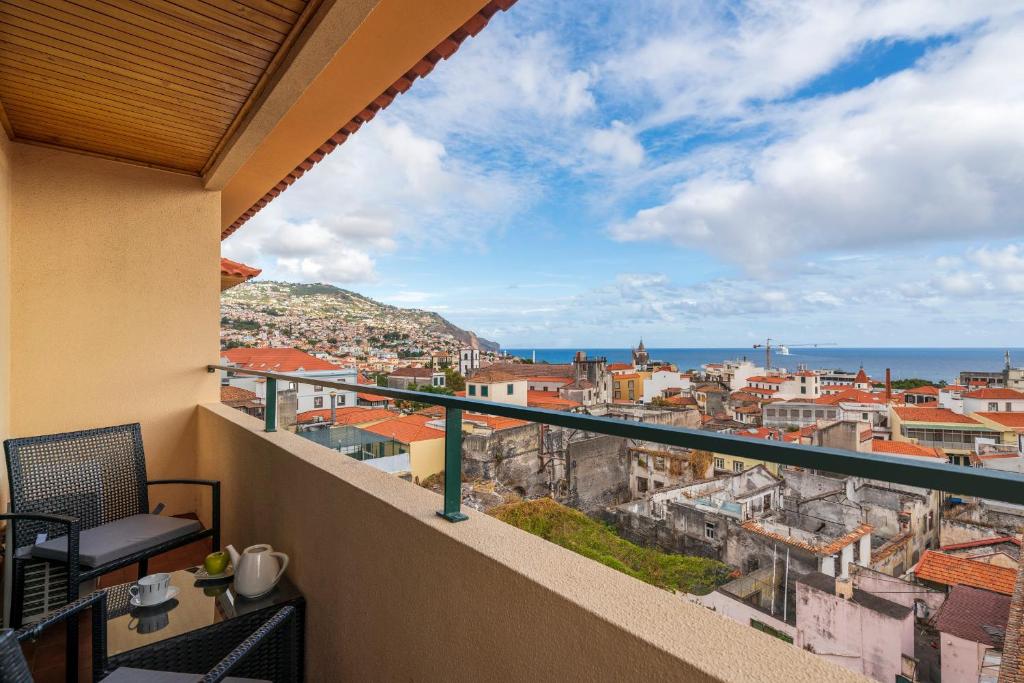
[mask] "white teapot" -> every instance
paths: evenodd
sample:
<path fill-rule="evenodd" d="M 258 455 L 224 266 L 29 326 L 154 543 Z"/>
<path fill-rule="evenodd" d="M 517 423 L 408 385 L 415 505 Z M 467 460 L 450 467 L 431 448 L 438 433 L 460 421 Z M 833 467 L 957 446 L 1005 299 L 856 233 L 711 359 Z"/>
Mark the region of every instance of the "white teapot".
<path fill-rule="evenodd" d="M 236 593 L 248 598 L 259 597 L 269 592 L 278 583 L 289 563 L 289 558 L 286 554 L 274 551 L 270 545 L 259 544 L 248 547 L 240 555 L 231 544 L 224 549 L 229 553 L 234 569 L 234 585 Z"/>

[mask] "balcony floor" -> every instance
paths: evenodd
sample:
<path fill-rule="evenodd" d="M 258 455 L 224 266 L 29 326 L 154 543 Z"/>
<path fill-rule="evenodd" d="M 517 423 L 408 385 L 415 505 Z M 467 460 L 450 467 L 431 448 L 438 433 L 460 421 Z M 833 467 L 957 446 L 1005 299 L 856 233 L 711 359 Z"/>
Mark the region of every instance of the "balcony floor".
<path fill-rule="evenodd" d="M 65 679 L 65 635 L 64 628 L 56 627 L 48 630 L 36 643 L 25 643 L 23 649 L 32 671 L 35 683 L 63 683 Z M 150 573 L 175 571 L 200 564 L 210 551 L 212 540 L 207 538 L 152 558 L 149 562 Z M 91 639 L 89 615 L 84 613 L 80 618 L 79 681 L 91 680 Z M 137 576 L 137 564 L 103 575 L 98 582 L 101 588 L 135 580 Z"/>

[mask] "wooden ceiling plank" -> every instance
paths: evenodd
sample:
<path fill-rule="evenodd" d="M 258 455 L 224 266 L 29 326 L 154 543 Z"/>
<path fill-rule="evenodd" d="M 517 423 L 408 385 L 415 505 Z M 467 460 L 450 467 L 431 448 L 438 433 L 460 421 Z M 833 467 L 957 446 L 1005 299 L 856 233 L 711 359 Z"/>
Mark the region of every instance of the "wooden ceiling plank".
<path fill-rule="evenodd" d="M 181 94 L 171 95 L 164 89 L 155 89 L 115 74 L 104 73 L 82 65 L 70 65 L 54 61 L 47 61 L 27 52 L 0 51 L 0 64 L 19 72 L 54 79 L 63 84 L 75 84 L 89 89 L 102 88 L 112 91 L 118 96 L 117 103 L 124 105 L 137 105 L 142 109 L 150 110 L 154 113 L 167 113 L 189 121 L 204 119 L 227 125 L 233 120 L 233 112 L 225 109 L 217 109 L 218 105 Z"/>
<path fill-rule="evenodd" d="M 141 162 L 157 163 L 193 173 L 197 165 L 202 163 L 199 159 L 176 153 L 167 153 L 146 148 L 140 148 L 124 144 L 114 140 L 97 145 L 95 141 L 82 137 L 72 130 L 64 130 L 54 131 L 38 129 L 29 124 L 23 124 L 15 127 L 17 140 L 27 139 L 46 143 L 67 149 L 83 151 L 98 154 L 108 154 Z"/>
<path fill-rule="evenodd" d="M 270 85 L 278 75 L 278 71 L 285 62 L 288 54 L 321 6 L 321 0 L 308 0 L 299 18 L 288 35 L 283 42 L 261 78 L 239 110 L 234 120 L 209 158 L 202 171 L 204 175 L 216 164 L 221 153 L 230 143 L 263 96 Z"/>
<path fill-rule="evenodd" d="M 116 38 L 128 40 L 141 47 L 159 45 L 173 53 L 179 51 L 207 62 L 229 71 L 240 71 L 259 78 L 266 66 L 266 61 L 208 40 L 157 24 L 142 16 L 112 8 L 106 13 L 65 0 L 9 0 L 15 2 L 31 3 L 37 12 L 45 12 L 54 17 L 73 17 L 84 28 Z M 124 17 L 131 17 L 131 23 Z"/>
<path fill-rule="evenodd" d="M 117 141 L 127 145 L 134 145 L 140 149 L 171 151 L 175 154 L 187 155 L 191 158 L 206 159 L 206 150 L 182 143 L 180 139 L 173 137 L 146 136 L 143 132 L 132 136 L 123 135 L 97 124 L 95 120 L 72 116 L 42 115 L 36 110 L 21 109 L 11 105 L 12 116 L 20 116 L 23 121 L 27 112 L 32 114 L 32 125 L 51 130 L 74 130 L 80 135 L 101 144 Z M 19 122 L 17 126 L 24 127 L 25 123 Z"/>
<path fill-rule="evenodd" d="M 214 147 L 222 134 L 221 127 L 202 129 L 185 127 L 184 123 L 178 120 L 160 119 L 144 114 L 104 106 L 88 99 L 84 99 L 73 93 L 70 98 L 61 91 L 55 91 L 44 94 L 31 90 L 29 86 L 4 71 L 0 71 L 0 82 L 6 89 L 4 100 L 13 108 L 16 102 L 32 103 L 39 107 L 56 107 L 95 116 L 105 116 L 143 130 L 150 130 L 154 132 L 171 131 L 175 134 L 205 140 L 207 145 Z"/>
<path fill-rule="evenodd" d="M 266 0 L 266 2 L 280 6 L 290 10 L 296 13 L 300 13 L 305 9 L 306 1 L 304 0 Z M 239 0 L 243 2 L 250 2 L 250 0 Z"/>
<path fill-rule="evenodd" d="M 235 21 L 244 29 L 246 24 L 255 24 L 285 36 L 297 18 L 297 14 L 278 8 L 276 12 L 267 12 L 233 0 L 170 0 L 177 4 L 189 7 L 197 6 L 196 11 L 200 11 L 215 19 L 223 19 L 223 17 L 236 17 Z M 278 14 L 283 16 L 274 16 Z"/>
<path fill-rule="evenodd" d="M 124 52 L 103 48 L 96 42 L 63 32 L 55 31 L 48 33 L 40 31 L 46 27 L 35 25 L 26 26 L 24 21 L 12 20 L 10 16 L 0 13 L 0 33 L 6 38 L 17 44 L 21 44 L 25 41 L 46 45 L 86 58 L 92 61 L 111 65 L 132 73 L 139 74 L 146 73 L 163 81 L 172 81 L 184 86 L 205 90 L 215 96 L 231 93 L 242 102 L 251 90 L 251 85 L 239 86 L 196 74 L 184 74 L 160 63 L 147 59 L 125 58 Z M 23 40 L 16 42 L 15 37 Z"/>
<path fill-rule="evenodd" d="M 37 105 L 31 105 L 10 98 L 6 105 L 21 127 L 22 121 L 31 120 L 35 125 L 47 127 L 58 126 L 77 130 L 82 133 L 90 133 L 89 138 L 99 141 L 120 140 L 127 144 L 135 144 L 144 149 L 148 146 L 154 149 L 172 149 L 205 158 L 208 153 L 209 144 L 193 142 L 168 130 L 147 134 L 146 131 L 118 126 L 116 121 L 100 117 L 83 115 L 75 112 L 64 111 Z"/>
<path fill-rule="evenodd" d="M 255 10 L 276 18 L 289 24 L 294 24 L 304 8 L 304 3 L 296 9 L 292 9 L 270 0 L 215 0 L 218 1 L 223 1 L 230 5 L 243 5 Z M 221 7 L 226 7 L 222 3 Z"/>
<path fill-rule="evenodd" d="M 52 41 L 43 41 L 28 39 L 22 36 L 6 32 L 0 26 L 0 49 L 10 49 L 10 44 L 37 50 L 53 57 L 91 66 L 101 70 L 121 74 L 129 78 L 141 80 L 171 90 L 201 96 L 205 99 L 231 101 L 240 106 L 244 98 L 232 93 L 210 89 L 200 84 L 177 78 L 164 78 L 140 71 L 133 70 L 107 60 L 98 60 L 73 50 L 52 44 Z"/>
<path fill-rule="evenodd" d="M 199 177 L 196 172 L 180 166 L 176 167 L 162 163 L 125 157 L 107 153 L 92 151 L 54 144 L 22 136 L 17 138 L 17 142 L 42 148 L 51 149 L 66 153 L 73 153 L 100 159 L 168 172 L 194 177 Z"/>
<path fill-rule="evenodd" d="M 245 30 L 221 19 L 213 18 L 169 0 L 134 0 L 136 4 L 140 4 L 160 12 L 168 16 L 177 18 L 190 24 L 205 28 L 216 33 L 254 44 L 271 53 L 276 52 L 277 47 L 283 37 L 281 33 L 253 25 L 253 30 Z"/>
<path fill-rule="evenodd" d="M 180 73 L 194 79 L 201 79 L 214 85 L 221 83 L 230 84 L 241 89 L 250 90 L 259 78 L 237 72 L 233 74 L 225 74 L 217 70 L 208 68 L 204 63 L 197 60 L 185 60 L 155 50 L 153 45 L 142 48 L 125 40 L 111 38 L 103 34 L 47 15 L 18 5 L 19 0 L 8 0 L 0 6 L 0 16 L 34 25 L 54 38 L 84 47 L 93 47 L 97 53 L 118 57 L 121 53 L 134 56 L 133 62 L 141 66 L 164 70 L 170 73 Z"/>
<path fill-rule="evenodd" d="M 247 55 L 249 60 L 257 60 L 257 66 L 263 66 L 271 60 L 276 50 L 260 47 L 244 40 L 240 40 L 168 15 L 136 2 L 136 0 L 91 0 L 89 6 L 97 11 L 130 24 L 137 24 L 153 31 L 162 32 L 170 37 L 184 41 L 202 40 L 213 49 L 219 48 L 237 55 Z"/>

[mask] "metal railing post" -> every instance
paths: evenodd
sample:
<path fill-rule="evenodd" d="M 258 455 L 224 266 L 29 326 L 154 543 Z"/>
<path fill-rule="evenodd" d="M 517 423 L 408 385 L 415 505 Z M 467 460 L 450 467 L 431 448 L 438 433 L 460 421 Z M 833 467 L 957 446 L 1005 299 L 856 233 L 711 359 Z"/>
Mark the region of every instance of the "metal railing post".
<path fill-rule="evenodd" d="M 444 509 L 436 514 L 451 522 L 463 521 L 469 518 L 461 511 L 461 470 L 462 448 L 462 410 L 457 408 L 445 408 L 445 459 L 444 482 Z"/>
<path fill-rule="evenodd" d="M 266 385 L 265 425 L 265 432 L 277 432 L 277 403 L 278 399 L 277 388 L 277 380 L 274 378 L 267 378 Z"/>

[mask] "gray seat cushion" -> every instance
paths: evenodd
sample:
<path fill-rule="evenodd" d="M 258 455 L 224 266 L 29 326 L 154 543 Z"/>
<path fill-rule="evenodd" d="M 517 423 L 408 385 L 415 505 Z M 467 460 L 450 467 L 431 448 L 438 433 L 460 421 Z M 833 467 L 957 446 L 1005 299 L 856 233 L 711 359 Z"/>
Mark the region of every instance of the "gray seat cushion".
<path fill-rule="evenodd" d="M 104 683 L 193 683 L 201 679 L 200 675 L 145 670 L 126 667 L 122 667 L 113 671 L 110 675 L 103 679 Z M 260 679 L 228 677 L 223 681 L 238 683 L 269 683 Z"/>
<path fill-rule="evenodd" d="M 80 531 L 80 563 L 88 567 L 97 567 L 146 549 L 200 530 L 201 526 L 197 520 L 147 514 L 139 514 Z M 32 556 L 43 559 L 63 561 L 67 560 L 67 536 L 60 536 L 32 547 Z"/>

